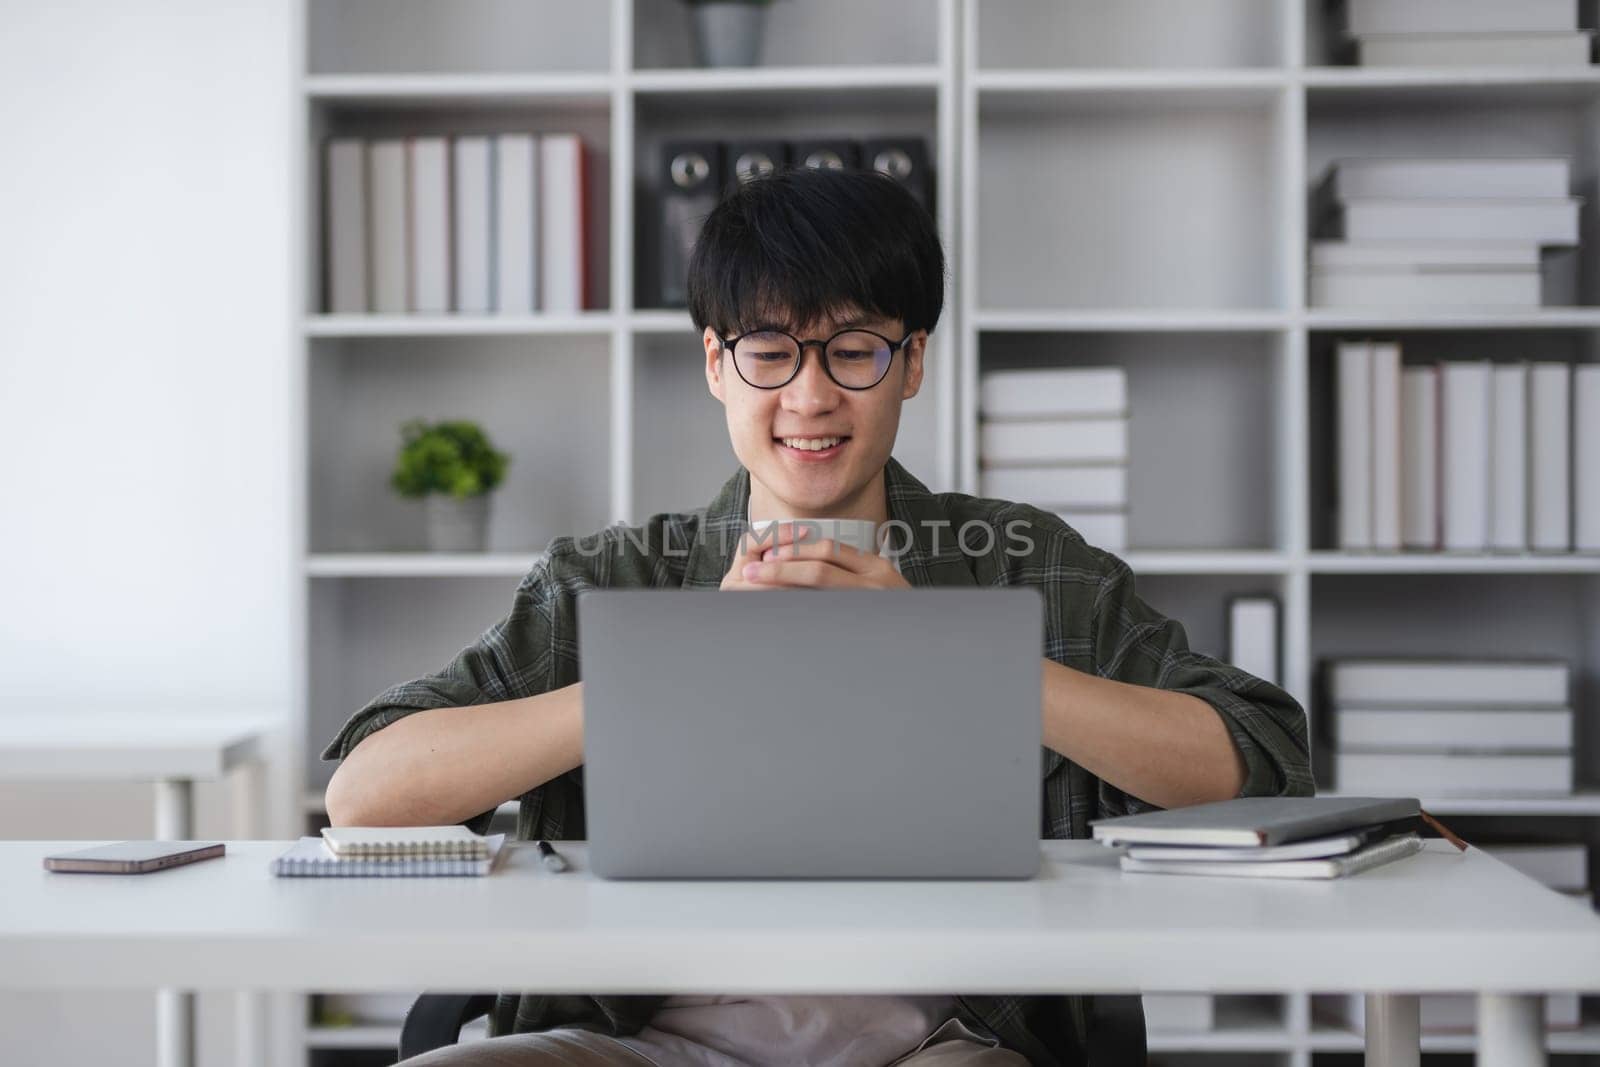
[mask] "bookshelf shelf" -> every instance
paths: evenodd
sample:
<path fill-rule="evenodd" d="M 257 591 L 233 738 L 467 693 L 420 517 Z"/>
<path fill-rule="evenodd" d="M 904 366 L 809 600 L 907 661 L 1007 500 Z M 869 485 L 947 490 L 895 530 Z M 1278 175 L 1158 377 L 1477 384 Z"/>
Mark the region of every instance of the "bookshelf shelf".
<path fill-rule="evenodd" d="M 1018 310 L 983 308 L 974 313 L 976 329 L 989 332 L 1270 332 L 1287 329 L 1292 320 L 1288 313 L 1279 311 L 1190 309 L 1104 309 Z"/>
<path fill-rule="evenodd" d="M 390 553 L 321 553 L 306 557 L 306 572 L 310 577 L 323 578 L 485 576 L 521 577 L 535 565 L 542 553 Z"/>
<path fill-rule="evenodd" d="M 488 73 L 484 74 L 326 74 L 305 76 L 302 83 L 304 94 L 312 101 L 329 104 L 385 104 L 435 107 L 463 102 L 510 103 L 532 106 L 586 102 L 600 107 L 608 104 L 615 82 L 609 73 L 512 74 Z"/>
<path fill-rule="evenodd" d="M 1600 329 L 1600 307 L 1545 307 L 1525 310 L 1441 310 L 1432 312 L 1412 310 L 1397 312 L 1378 310 L 1315 309 L 1304 313 L 1303 323 L 1308 329 L 1325 331 L 1474 330 L 1577 330 Z"/>
<path fill-rule="evenodd" d="M 313 338 L 453 337 L 490 336 L 607 335 L 615 326 L 615 317 L 607 311 L 586 311 L 573 315 L 447 315 L 341 315 L 323 314 L 308 316 L 303 325 L 305 336 Z"/>
<path fill-rule="evenodd" d="M 647 96 L 658 94 L 758 93 L 818 90 L 832 93 L 882 89 L 936 89 L 940 83 L 941 69 L 932 65 L 891 65 L 878 66 L 802 67 L 773 67 L 634 71 L 627 76 L 627 85 L 636 93 Z"/>
<path fill-rule="evenodd" d="M 1586 208 L 1583 250 L 1569 255 L 1561 305 L 1525 310 L 1330 310 L 1306 306 L 1307 197 L 1329 159 L 1345 154 L 1566 154 L 1590 199 L 1600 166 L 1593 124 L 1600 98 L 1600 69 L 1366 69 L 1332 66 L 1319 0 L 820 0 L 770 6 L 767 63 L 746 69 L 696 69 L 682 0 L 484 0 L 459 8 L 415 4 L 433 34 L 396 31 L 389 0 L 304 0 L 308 38 L 296 76 L 304 106 L 298 229 L 306 303 L 292 313 L 301 348 L 297 431 L 302 447 L 302 734 L 292 793 L 315 815 L 327 772 L 314 756 L 343 717 L 385 685 L 435 669 L 509 610 L 515 587 L 550 537 L 704 504 L 734 467 L 720 410 L 704 389 L 699 344 L 686 310 L 651 306 L 652 194 L 660 145 L 678 138 L 918 135 L 928 140 L 936 180 L 934 210 L 950 261 L 950 284 L 922 395 L 905 407 L 896 456 L 935 490 L 978 491 L 976 386 L 983 368 L 1122 365 L 1135 403 L 1132 531 L 1127 560 L 1151 604 L 1184 622 L 1195 649 L 1223 655 L 1227 598 L 1265 592 L 1281 603 L 1282 683 L 1307 706 L 1321 748 L 1312 681 L 1329 655 L 1547 648 L 1574 663 L 1576 707 L 1600 707 L 1600 556 L 1361 554 L 1327 551 L 1319 533 L 1332 487 L 1319 455 L 1330 352 L 1342 336 L 1399 335 L 1414 359 L 1471 351 L 1497 358 L 1600 360 L 1600 228 Z M 591 150 L 591 282 L 600 307 L 573 315 L 489 317 L 320 315 L 319 143 L 326 135 L 379 136 L 517 129 L 578 130 Z M 398 419 L 430 410 L 482 420 L 514 458 L 486 555 L 421 553 L 418 516 L 385 489 Z M 1301 993 L 1220 1008 L 1214 1031 L 1149 1035 L 1159 1053 L 1310 1067 L 1312 1053 L 1358 1051 L 1355 1034 L 1309 1025 L 1310 997 Z M 1600 847 L 1600 748 L 1589 730 L 1578 754 L 1581 793 L 1563 798 L 1438 798 L 1429 809 L 1521 834 L 1540 816 Z M 1552 1051 L 1600 1051 L 1600 1025 L 1550 1038 Z M 394 1035 L 380 1027 L 359 1038 L 318 1032 L 319 1050 L 346 1039 L 392 1049 Z"/>
<path fill-rule="evenodd" d="M 1514 555 L 1432 553 L 1349 553 L 1329 551 L 1317 551 L 1308 554 L 1308 567 L 1312 573 L 1323 574 L 1600 574 L 1600 556 L 1582 554 Z"/>

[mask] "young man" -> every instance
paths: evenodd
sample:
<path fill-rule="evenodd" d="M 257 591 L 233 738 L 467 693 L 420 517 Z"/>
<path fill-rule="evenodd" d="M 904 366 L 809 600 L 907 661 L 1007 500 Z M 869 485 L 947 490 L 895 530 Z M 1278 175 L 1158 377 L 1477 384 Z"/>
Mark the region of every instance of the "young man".
<path fill-rule="evenodd" d="M 910 195 L 877 175 L 799 169 L 752 182 L 729 195 L 707 218 L 690 266 L 691 313 L 704 338 L 706 385 L 724 407 L 738 470 L 705 512 L 655 516 L 641 529 L 614 527 L 581 541 L 560 537 L 519 586 L 509 615 L 437 674 L 392 688 L 355 714 L 323 755 L 343 760 L 326 793 L 335 824 L 484 824 L 497 804 L 520 796 L 520 838 L 583 838 L 583 684 L 579 677 L 574 604 L 582 590 L 604 587 L 746 590 L 1034 585 L 1045 595 L 1041 836 L 1085 837 L 1090 818 L 1248 795 L 1308 795 L 1311 786 L 1304 712 L 1283 690 L 1188 649 L 1184 629 L 1137 598 L 1130 568 L 1046 512 L 1022 504 L 930 492 L 891 457 L 902 405 L 921 389 L 927 342 L 941 311 L 945 264 L 932 220 Z M 969 996 L 939 997 L 653 997 L 501 995 L 492 1018 L 496 1041 L 428 1054 L 425 1063 L 838 1064 L 1071 1064 L 1084 1062 L 1086 1011 L 1081 998 Z M 744 535 L 750 522 L 783 518 L 864 518 L 901 532 L 893 558 L 795 535 L 791 525 L 764 542 Z"/>

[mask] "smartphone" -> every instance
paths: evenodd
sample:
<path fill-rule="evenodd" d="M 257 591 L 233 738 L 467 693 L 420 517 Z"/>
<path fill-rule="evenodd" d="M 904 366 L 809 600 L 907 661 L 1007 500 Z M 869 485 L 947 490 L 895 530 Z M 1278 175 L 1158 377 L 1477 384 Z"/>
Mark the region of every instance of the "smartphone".
<path fill-rule="evenodd" d="M 126 841 L 43 858 L 46 870 L 69 873 L 141 874 L 222 856 L 225 850 L 224 843 L 154 841 Z"/>

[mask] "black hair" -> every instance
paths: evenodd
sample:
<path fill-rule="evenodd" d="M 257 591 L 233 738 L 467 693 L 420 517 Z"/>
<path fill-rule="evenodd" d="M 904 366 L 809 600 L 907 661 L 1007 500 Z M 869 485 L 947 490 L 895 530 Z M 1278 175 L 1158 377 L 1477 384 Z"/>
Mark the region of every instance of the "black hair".
<path fill-rule="evenodd" d="M 690 314 L 698 331 L 710 326 L 726 338 L 760 326 L 778 327 L 793 332 L 822 317 L 839 319 L 852 310 L 902 321 L 907 332 L 933 329 L 942 311 L 945 261 L 935 223 L 925 208 L 895 180 L 875 172 L 799 168 L 779 171 L 730 190 L 707 217 L 689 260 L 687 287 Z"/>

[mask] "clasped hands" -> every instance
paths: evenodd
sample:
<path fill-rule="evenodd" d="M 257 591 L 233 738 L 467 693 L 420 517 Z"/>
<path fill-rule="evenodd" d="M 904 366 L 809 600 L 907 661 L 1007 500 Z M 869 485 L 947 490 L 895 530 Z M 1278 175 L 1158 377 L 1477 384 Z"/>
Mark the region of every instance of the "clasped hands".
<path fill-rule="evenodd" d="M 820 538 L 816 527 L 801 523 L 779 522 L 759 534 L 747 531 L 721 584 L 721 590 L 769 590 L 793 588 L 837 589 L 907 589 L 912 588 L 889 559 L 862 551 L 832 539 Z"/>

